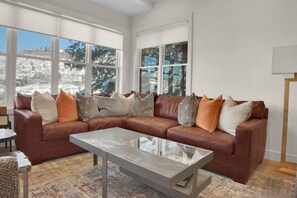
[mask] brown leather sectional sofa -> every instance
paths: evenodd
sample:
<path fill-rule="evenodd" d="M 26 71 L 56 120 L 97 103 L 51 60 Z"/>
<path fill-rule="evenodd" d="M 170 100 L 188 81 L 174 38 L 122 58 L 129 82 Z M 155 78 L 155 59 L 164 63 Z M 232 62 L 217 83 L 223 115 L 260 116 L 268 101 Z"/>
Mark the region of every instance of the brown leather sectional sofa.
<path fill-rule="evenodd" d="M 75 153 L 82 152 L 83 150 L 69 142 L 69 135 L 71 134 L 114 127 L 120 127 L 159 137 L 164 138 L 214 151 L 214 159 L 203 168 L 233 178 L 236 182 L 246 183 L 253 170 L 262 162 L 264 156 L 266 137 L 268 110 L 262 101 L 257 101 L 253 102 L 253 109 L 251 118 L 237 127 L 235 137 L 229 134 L 219 130 L 211 133 L 198 127 L 187 127 L 179 125 L 177 121 L 178 104 L 182 101 L 183 97 L 157 95 L 155 98 L 154 117 L 131 117 L 127 116 L 119 117 L 98 117 L 86 122 L 78 121 L 63 123 L 56 122 L 42 126 L 42 120 L 40 115 L 31 111 L 30 105 L 31 97 L 18 94 L 15 102 L 14 119 L 14 128 L 17 134 L 16 144 L 18 149 L 25 153 L 33 164 L 37 164 L 49 159 L 60 157 Z"/>

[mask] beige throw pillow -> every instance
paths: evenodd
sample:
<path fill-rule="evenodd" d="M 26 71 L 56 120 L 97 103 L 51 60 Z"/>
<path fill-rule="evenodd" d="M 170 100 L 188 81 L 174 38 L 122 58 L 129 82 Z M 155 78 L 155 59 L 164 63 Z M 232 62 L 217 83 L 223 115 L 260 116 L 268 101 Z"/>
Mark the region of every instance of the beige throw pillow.
<path fill-rule="evenodd" d="M 153 117 L 154 115 L 154 94 L 152 93 L 143 98 L 137 93 L 135 93 L 133 97 L 133 101 L 131 107 L 129 116 L 149 116 Z"/>
<path fill-rule="evenodd" d="M 219 119 L 218 128 L 221 130 L 231 134 L 235 136 L 236 127 L 241 123 L 249 119 L 251 115 L 252 107 L 252 101 L 250 101 L 237 105 L 235 101 L 229 96 L 225 101 L 223 104 L 221 112 Z"/>
<path fill-rule="evenodd" d="M 42 94 L 37 91 L 36 90 L 32 96 L 31 105 L 31 107 L 32 111 L 37 113 L 41 115 L 42 117 L 42 125 L 48 124 L 49 123 L 56 122 L 58 118 L 58 115 L 56 103 L 55 99 L 51 96 L 49 92 L 44 92 L 46 93 Z"/>
<path fill-rule="evenodd" d="M 98 116 L 99 116 L 99 112 L 96 101 L 93 97 L 89 96 L 83 96 L 78 93 L 76 93 L 76 101 L 77 105 L 78 115 L 81 120 L 86 121 L 94 118 Z"/>
<path fill-rule="evenodd" d="M 126 98 L 125 96 L 117 92 L 116 92 L 109 98 L 114 99 L 119 99 L 121 101 L 123 109 L 123 111 L 125 115 L 129 115 L 130 111 L 131 105 L 133 101 L 134 94 L 133 94 Z"/>

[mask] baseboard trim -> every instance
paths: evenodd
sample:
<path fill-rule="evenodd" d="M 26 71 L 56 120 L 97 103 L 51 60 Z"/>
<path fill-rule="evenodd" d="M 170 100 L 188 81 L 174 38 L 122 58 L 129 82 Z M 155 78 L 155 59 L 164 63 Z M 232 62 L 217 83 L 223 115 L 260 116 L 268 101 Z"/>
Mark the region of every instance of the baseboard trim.
<path fill-rule="evenodd" d="M 267 159 L 276 161 L 280 162 L 281 157 L 281 153 L 279 151 L 275 151 L 267 149 L 266 148 L 264 158 Z M 287 154 L 286 157 L 287 161 L 295 163 L 297 163 L 297 155 L 291 154 Z"/>

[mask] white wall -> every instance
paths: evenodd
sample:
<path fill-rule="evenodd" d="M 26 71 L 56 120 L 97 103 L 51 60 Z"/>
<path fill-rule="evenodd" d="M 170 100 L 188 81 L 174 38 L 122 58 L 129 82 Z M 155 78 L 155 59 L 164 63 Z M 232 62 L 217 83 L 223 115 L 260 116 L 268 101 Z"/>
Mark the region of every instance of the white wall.
<path fill-rule="evenodd" d="M 265 158 L 276 160 L 280 160 L 280 151 L 281 145 L 284 75 L 271 75 L 272 55 L 272 48 L 275 46 L 290 45 L 297 45 L 297 0 L 252 0 L 248 1 L 244 0 L 164 0 L 155 4 L 153 10 L 146 14 L 138 16 L 132 18 L 132 43 L 131 59 L 134 63 L 133 73 L 135 77 L 137 72 L 135 62 L 135 43 L 136 39 L 135 35 L 138 31 L 156 27 L 186 18 L 193 12 L 193 55 L 192 78 L 192 91 L 199 95 L 205 94 L 210 97 L 215 97 L 222 93 L 225 99 L 230 94 L 235 100 L 263 100 L 269 109 L 268 130 Z M 296 135 L 297 123 L 292 120 L 297 118 L 296 112 L 293 107 L 297 107 L 297 102 L 291 101 L 289 128 L 288 151 L 290 160 L 297 162 L 297 154 Z M 297 98 L 296 85 L 291 88 L 292 97 Z"/>

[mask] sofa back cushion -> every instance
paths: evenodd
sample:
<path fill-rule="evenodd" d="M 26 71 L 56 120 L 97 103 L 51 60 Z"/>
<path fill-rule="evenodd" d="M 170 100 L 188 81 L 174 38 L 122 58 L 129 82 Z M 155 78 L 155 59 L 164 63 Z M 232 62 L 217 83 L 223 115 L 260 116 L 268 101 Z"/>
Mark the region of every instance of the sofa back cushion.
<path fill-rule="evenodd" d="M 267 110 L 263 101 L 253 101 L 252 109 L 252 113 L 250 119 L 259 119 L 266 118 L 267 120 Z M 237 104 L 240 104 L 245 102 L 247 101 L 236 101 Z"/>
<path fill-rule="evenodd" d="M 154 111 L 154 115 L 158 117 L 167 118 L 175 120 L 177 120 L 178 114 L 178 107 L 179 103 L 183 100 L 184 96 L 172 96 L 158 95 L 156 98 L 155 102 Z"/>
<path fill-rule="evenodd" d="M 15 100 L 15 105 L 16 109 L 24 109 L 31 110 L 31 102 L 32 96 L 30 95 L 26 95 L 19 93 L 18 92 Z"/>

